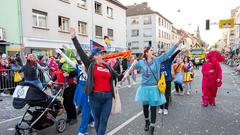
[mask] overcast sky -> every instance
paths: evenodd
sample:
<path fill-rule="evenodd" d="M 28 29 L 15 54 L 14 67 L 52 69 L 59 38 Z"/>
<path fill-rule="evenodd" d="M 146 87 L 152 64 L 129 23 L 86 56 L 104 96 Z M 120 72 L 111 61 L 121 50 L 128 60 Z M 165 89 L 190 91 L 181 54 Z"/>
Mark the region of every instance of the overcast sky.
<path fill-rule="evenodd" d="M 235 8 L 240 5 L 240 0 L 118 0 L 121 2 L 125 5 L 131 5 L 135 3 L 139 4 L 140 3 L 144 2 L 148 2 L 148 4 L 153 10 L 157 11 L 164 16 L 174 23 L 174 25 L 178 28 L 182 28 L 192 33 L 196 31 L 198 24 L 199 26 L 202 39 L 209 43 L 211 45 L 220 39 L 224 30 L 220 30 L 217 25 L 212 25 L 211 24 L 209 32 L 205 30 L 205 20 L 210 18 L 210 22 L 219 22 L 219 20 L 223 19 L 227 19 L 231 17 L 231 9 Z M 178 10 L 179 8 L 181 12 L 177 12 Z"/>

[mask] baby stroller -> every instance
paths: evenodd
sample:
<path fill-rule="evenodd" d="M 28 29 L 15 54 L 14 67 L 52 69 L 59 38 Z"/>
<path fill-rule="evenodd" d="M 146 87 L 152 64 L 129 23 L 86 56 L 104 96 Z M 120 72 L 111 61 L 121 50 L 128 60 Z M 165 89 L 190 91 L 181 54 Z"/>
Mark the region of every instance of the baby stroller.
<path fill-rule="evenodd" d="M 49 95 L 48 95 L 44 92 L 47 88 L 46 86 L 43 90 L 43 91 L 39 89 L 39 88 L 30 83 L 28 83 L 24 82 L 17 86 L 14 92 L 13 97 L 13 107 L 16 109 L 22 109 L 26 104 L 28 105 L 27 109 L 19 123 L 15 126 L 16 131 L 15 135 L 33 134 L 37 134 L 36 130 L 40 130 L 45 129 L 54 125 L 55 123 L 57 132 L 60 133 L 64 132 L 66 128 L 66 120 L 62 118 L 60 119 L 56 119 L 56 116 L 57 118 L 59 112 L 63 107 L 61 103 L 57 98 L 57 97 L 61 95 L 64 89 L 65 88 L 61 88 L 53 97 Z"/>

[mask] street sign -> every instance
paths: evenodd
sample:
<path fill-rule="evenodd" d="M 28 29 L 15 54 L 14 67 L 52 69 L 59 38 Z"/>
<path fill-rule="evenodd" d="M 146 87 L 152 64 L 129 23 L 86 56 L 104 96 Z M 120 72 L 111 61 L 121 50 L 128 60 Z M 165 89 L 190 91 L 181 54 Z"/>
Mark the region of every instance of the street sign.
<path fill-rule="evenodd" d="M 219 23 L 219 27 L 220 29 L 227 28 L 233 28 L 234 26 L 234 19 L 227 19 L 225 20 L 220 20 Z"/>

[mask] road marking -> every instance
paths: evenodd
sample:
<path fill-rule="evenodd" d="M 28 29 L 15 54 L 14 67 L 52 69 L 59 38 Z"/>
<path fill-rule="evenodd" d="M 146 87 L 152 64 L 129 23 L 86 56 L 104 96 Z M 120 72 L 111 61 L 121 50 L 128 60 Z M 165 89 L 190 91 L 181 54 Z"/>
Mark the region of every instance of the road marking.
<path fill-rule="evenodd" d="M 3 121 L 0 122 L 0 125 L 8 122 L 16 120 L 22 118 L 22 116 L 18 116 L 20 117 L 17 117 Z"/>
<path fill-rule="evenodd" d="M 143 114 L 143 111 L 140 112 L 134 116 L 132 117 L 128 120 L 120 125 L 116 128 L 106 134 L 107 135 L 113 135 L 126 126 L 137 118 Z"/>

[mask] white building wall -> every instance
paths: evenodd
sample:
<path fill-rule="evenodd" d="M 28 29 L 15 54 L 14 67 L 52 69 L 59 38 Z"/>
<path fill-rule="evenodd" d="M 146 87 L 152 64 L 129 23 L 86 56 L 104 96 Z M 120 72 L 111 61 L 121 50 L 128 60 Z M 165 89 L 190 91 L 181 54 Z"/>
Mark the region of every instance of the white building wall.
<path fill-rule="evenodd" d="M 169 23 L 169 27 L 168 29 L 161 25 L 159 27 L 159 19 L 158 21 L 159 15 L 157 14 L 150 14 L 146 15 L 131 16 L 127 17 L 127 42 L 130 43 L 134 41 L 138 41 L 139 43 L 140 52 L 142 51 L 143 53 L 143 48 L 147 46 L 143 43 L 146 41 L 152 41 L 152 46 L 157 53 L 158 49 L 158 45 L 160 42 L 163 43 L 168 44 L 168 46 L 164 45 L 165 50 L 170 47 L 170 45 L 172 42 L 172 24 L 170 24 L 167 20 L 167 23 Z M 145 28 L 151 28 L 152 30 L 152 36 L 150 37 L 144 37 L 143 34 Z M 151 16 L 152 20 L 152 24 L 146 25 L 144 25 L 144 17 L 147 16 Z M 134 29 L 139 29 L 139 36 L 137 37 L 132 37 L 131 34 L 131 30 Z M 160 34 L 162 35 L 160 38 L 159 35 L 159 31 L 157 30 L 161 30 L 161 32 L 163 31 L 169 34 L 170 38 L 171 39 L 167 39 L 163 37 L 162 33 Z M 138 18 L 139 23 L 134 25 L 131 24 L 133 18 Z"/>
<path fill-rule="evenodd" d="M 133 16 L 127 17 L 127 43 L 131 43 L 137 41 L 139 44 L 139 50 L 134 50 L 134 52 L 143 53 L 143 50 L 146 46 L 145 42 L 147 41 L 151 41 L 153 43 L 151 43 L 153 47 L 156 47 L 156 40 L 155 23 L 154 14 L 149 14 L 151 15 L 145 15 Z M 144 37 L 144 29 L 152 29 L 152 36 L 150 37 Z M 144 25 L 144 16 L 151 16 L 151 24 Z M 135 37 L 132 37 L 132 30 L 134 29 L 138 29 L 139 31 L 139 36 Z M 132 25 L 132 19 L 138 19 L 138 24 Z"/>
<path fill-rule="evenodd" d="M 78 26 L 78 21 L 82 21 L 87 23 L 87 36 L 82 36 L 78 35 L 78 40 L 79 38 L 80 43 L 88 45 L 90 40 L 93 36 L 93 39 L 103 45 L 105 44 L 102 37 L 101 39 L 95 38 L 95 25 L 103 26 L 103 38 L 107 33 L 107 28 L 114 29 L 113 39 L 110 44 L 114 47 L 126 48 L 126 10 L 115 5 L 105 0 L 95 0 L 102 4 L 102 15 L 95 14 L 94 4 L 94 0 L 87 0 L 87 10 L 77 7 L 77 0 L 70 0 L 70 4 L 63 2 L 59 0 L 22 0 L 23 31 L 24 41 L 25 46 L 35 48 L 33 47 L 48 48 L 58 48 L 65 44 L 71 46 L 72 44 L 69 33 L 59 32 L 58 23 L 58 16 L 62 16 L 65 17 L 70 18 L 70 27 L 75 27 L 77 32 Z M 38 29 L 32 27 L 32 9 L 40 10 L 47 13 L 48 17 L 48 30 Z M 107 18 L 107 5 L 113 9 L 113 19 Z"/>

